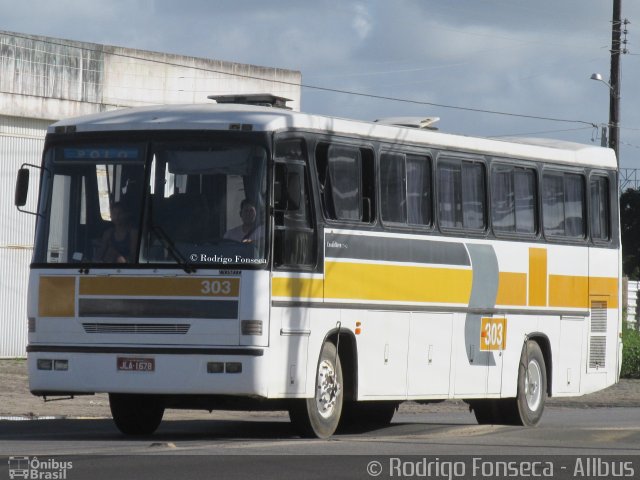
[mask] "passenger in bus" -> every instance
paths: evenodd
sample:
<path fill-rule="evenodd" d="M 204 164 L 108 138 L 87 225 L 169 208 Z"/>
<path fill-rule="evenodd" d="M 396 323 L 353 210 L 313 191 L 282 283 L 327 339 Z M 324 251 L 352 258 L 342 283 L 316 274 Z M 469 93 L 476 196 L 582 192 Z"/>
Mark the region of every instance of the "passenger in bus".
<path fill-rule="evenodd" d="M 133 227 L 130 214 L 121 202 L 111 205 L 111 219 L 113 226 L 106 230 L 103 235 L 100 249 L 97 256 L 98 261 L 109 263 L 127 263 L 132 261 L 135 252 L 137 239 L 137 230 Z"/>
<path fill-rule="evenodd" d="M 257 213 L 255 205 L 249 199 L 245 199 L 241 202 L 240 209 L 240 216 L 243 224 L 229 230 L 225 233 L 223 238 L 245 243 L 251 243 L 258 240 L 263 234 L 262 226 L 257 221 Z"/>

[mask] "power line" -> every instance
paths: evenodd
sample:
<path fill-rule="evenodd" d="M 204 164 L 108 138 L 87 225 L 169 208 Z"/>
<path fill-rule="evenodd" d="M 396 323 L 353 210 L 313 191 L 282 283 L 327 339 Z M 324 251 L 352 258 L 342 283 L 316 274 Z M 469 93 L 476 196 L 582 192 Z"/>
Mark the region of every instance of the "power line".
<path fill-rule="evenodd" d="M 229 72 L 197 66 L 191 66 L 165 60 L 149 59 L 133 55 L 111 51 L 106 52 L 95 48 L 84 47 L 41 39 L 35 39 L 25 35 L 11 34 L 14 38 L 20 38 L 35 42 L 40 42 L 52 45 L 74 48 L 101 54 L 107 53 L 114 56 L 149 62 L 158 64 L 178 67 L 254 80 L 265 81 L 313 90 L 380 100 L 450 109 L 471 112 L 547 121 L 565 123 L 570 123 L 586 125 L 593 127 L 598 126 L 594 123 L 589 121 L 532 115 L 452 105 L 389 96 L 370 94 L 359 92 L 332 88 L 261 77 L 256 75 Z"/>
<path fill-rule="evenodd" d="M 498 135 L 491 135 L 486 138 L 496 138 L 513 137 L 534 135 L 538 135 L 554 133 L 572 132 L 576 131 L 591 130 L 594 126 L 590 126 L 586 127 L 581 127 L 569 129 L 561 129 L 541 131 L 532 132 L 518 133 Z"/>

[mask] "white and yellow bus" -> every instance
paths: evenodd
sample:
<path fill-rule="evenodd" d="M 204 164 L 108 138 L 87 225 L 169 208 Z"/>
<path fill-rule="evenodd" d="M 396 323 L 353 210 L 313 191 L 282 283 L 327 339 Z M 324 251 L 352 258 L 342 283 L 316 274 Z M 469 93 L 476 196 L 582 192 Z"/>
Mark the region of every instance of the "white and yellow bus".
<path fill-rule="evenodd" d="M 61 121 L 49 128 L 40 174 L 39 206 L 28 298 L 30 390 L 38 396 L 108 393 L 115 423 L 126 435 L 155 432 L 166 408 L 231 409 L 286 409 L 301 434 L 327 438 L 342 423 L 389 423 L 400 402 L 465 399 L 480 423 L 535 425 L 540 421 L 546 397 L 576 396 L 602 389 L 618 381 L 621 357 L 621 266 L 616 159 L 611 149 L 541 140 L 504 141 L 450 135 L 431 130 L 314 116 L 267 106 L 233 104 L 223 97 L 218 103 L 129 109 Z M 26 167 L 19 174 L 15 204 L 24 205 L 28 171 Z"/>

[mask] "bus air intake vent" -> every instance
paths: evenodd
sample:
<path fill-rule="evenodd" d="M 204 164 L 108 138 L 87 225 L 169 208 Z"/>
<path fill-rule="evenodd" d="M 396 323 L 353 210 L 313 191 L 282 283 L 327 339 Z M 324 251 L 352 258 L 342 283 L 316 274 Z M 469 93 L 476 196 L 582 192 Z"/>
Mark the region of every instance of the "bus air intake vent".
<path fill-rule="evenodd" d="M 606 302 L 592 302 L 591 315 L 591 322 L 590 333 L 606 333 L 607 329 L 607 317 Z"/>
<path fill-rule="evenodd" d="M 188 333 L 191 325 L 187 324 L 146 324 L 102 323 L 83 323 L 83 327 L 86 333 L 107 334 L 174 334 L 183 335 Z"/>
<path fill-rule="evenodd" d="M 600 370 L 606 367 L 606 349 L 607 331 L 607 302 L 599 301 L 591 301 L 591 308 L 590 317 L 589 340 L 588 365 L 588 369 L 592 370 Z"/>
<path fill-rule="evenodd" d="M 589 348 L 589 369 L 601 369 L 605 367 L 606 351 L 606 337 L 602 336 L 590 337 Z"/>

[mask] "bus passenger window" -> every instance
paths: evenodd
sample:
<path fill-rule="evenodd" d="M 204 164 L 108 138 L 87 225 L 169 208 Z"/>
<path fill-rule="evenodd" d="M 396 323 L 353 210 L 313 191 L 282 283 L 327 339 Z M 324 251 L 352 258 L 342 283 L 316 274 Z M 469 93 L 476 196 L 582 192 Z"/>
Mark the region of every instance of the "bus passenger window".
<path fill-rule="evenodd" d="M 491 173 L 491 204 L 493 228 L 495 232 L 526 234 L 534 235 L 537 231 L 536 190 L 535 170 L 530 168 L 523 168 L 510 165 L 497 164 L 492 166 Z"/>
<path fill-rule="evenodd" d="M 407 201 L 408 223 L 412 225 L 431 225 L 432 221 L 431 171 L 431 163 L 429 158 L 420 156 L 406 155 Z"/>
<path fill-rule="evenodd" d="M 406 186 L 405 171 L 405 155 L 401 154 L 396 154 L 386 153 L 381 155 L 380 162 L 380 183 L 381 215 L 383 220 L 389 222 L 402 223 L 406 224 L 407 220 Z"/>
<path fill-rule="evenodd" d="M 328 219 L 372 223 L 375 219 L 375 198 L 374 155 L 372 149 L 353 146 L 319 143 L 316 149 L 316 164 L 321 200 L 325 215 Z"/>
<path fill-rule="evenodd" d="M 455 159 L 447 159 L 439 162 L 437 171 L 438 177 L 438 211 L 440 226 L 446 228 L 461 228 L 473 230 L 482 230 L 485 226 L 485 203 L 486 189 L 484 171 L 484 165 L 479 162 L 464 161 Z"/>
<path fill-rule="evenodd" d="M 383 153 L 380 158 L 380 184 L 381 212 L 382 219 L 387 222 L 415 225 L 430 225 L 432 204 L 431 199 L 431 177 L 430 162 L 428 157 L 391 153 Z"/>
<path fill-rule="evenodd" d="M 559 236 L 576 239 L 585 238 L 585 228 L 584 215 L 585 211 L 584 190 L 584 183 L 582 175 L 562 172 L 549 172 L 544 174 L 543 181 L 543 200 L 544 230 L 546 235 Z"/>
<path fill-rule="evenodd" d="M 596 241 L 608 241 L 610 238 L 610 221 L 609 198 L 609 182 L 607 177 L 601 176 L 593 176 L 590 182 L 590 226 L 592 239 Z"/>
<path fill-rule="evenodd" d="M 361 163 L 360 151 L 354 148 L 333 146 L 329 148 L 329 156 L 328 171 L 331 184 L 331 197 L 336 217 L 336 219 L 361 221 L 362 220 Z"/>

